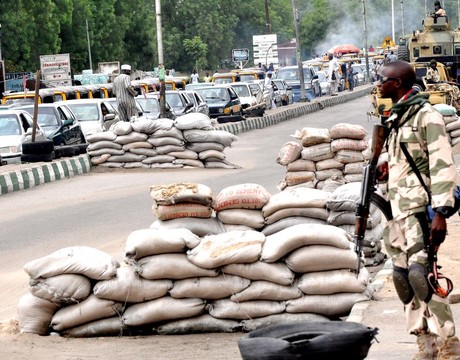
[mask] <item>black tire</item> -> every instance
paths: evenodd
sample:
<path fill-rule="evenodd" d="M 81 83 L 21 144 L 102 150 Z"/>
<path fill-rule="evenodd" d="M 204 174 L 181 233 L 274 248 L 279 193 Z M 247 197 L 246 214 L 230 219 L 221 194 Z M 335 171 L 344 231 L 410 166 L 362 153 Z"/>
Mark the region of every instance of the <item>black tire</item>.
<path fill-rule="evenodd" d="M 54 156 L 55 160 L 56 159 L 62 158 L 62 153 L 60 149 L 60 147 L 55 147 L 54 152 L 55 155 Z"/>
<path fill-rule="evenodd" d="M 253 331 L 242 337 L 237 343 L 243 360 L 254 360 L 258 359 L 273 360 L 281 359 L 286 360 L 303 358 L 316 360 L 335 359 L 360 360 L 366 358 L 373 339 L 379 329 L 368 327 L 362 324 L 351 322 L 331 321 L 329 322 L 314 322 L 286 324 L 271 326 Z"/>
<path fill-rule="evenodd" d="M 409 62 L 410 58 L 409 54 L 409 50 L 407 47 L 403 46 L 398 46 L 397 52 L 397 56 L 398 60 L 400 60 L 404 61 Z"/>
<path fill-rule="evenodd" d="M 236 122 L 241 121 L 246 119 L 243 116 L 239 115 L 230 115 L 228 116 L 221 116 L 217 118 L 217 122 L 220 123 Z"/>
<path fill-rule="evenodd" d="M 71 157 L 75 156 L 75 147 L 72 145 L 67 145 L 59 147 L 60 152 L 62 157 Z"/>
<path fill-rule="evenodd" d="M 393 220 L 391 207 L 390 203 L 376 193 L 372 193 L 371 196 L 370 200 L 378 209 L 382 211 L 383 214 L 387 220 Z"/>
<path fill-rule="evenodd" d="M 41 141 L 29 142 L 23 143 L 22 148 L 22 153 L 25 154 L 47 154 L 51 153 L 54 149 L 54 146 L 53 141 L 49 140 L 44 140 L 46 141 Z"/>
<path fill-rule="evenodd" d="M 22 154 L 21 157 L 21 162 L 24 163 L 46 162 L 50 162 L 55 158 L 55 154 L 53 150 L 51 153 L 47 154 Z"/>
<path fill-rule="evenodd" d="M 87 150 L 87 148 L 89 145 L 89 143 L 83 143 L 85 144 L 80 144 L 76 146 L 78 149 L 79 150 L 79 154 L 86 154 Z"/>

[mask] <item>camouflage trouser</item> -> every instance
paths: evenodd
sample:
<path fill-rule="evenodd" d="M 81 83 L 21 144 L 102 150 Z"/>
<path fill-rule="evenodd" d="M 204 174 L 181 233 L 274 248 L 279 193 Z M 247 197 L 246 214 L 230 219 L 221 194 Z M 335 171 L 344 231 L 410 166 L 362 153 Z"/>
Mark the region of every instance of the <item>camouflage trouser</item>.
<path fill-rule="evenodd" d="M 425 265 L 427 265 L 427 255 L 424 249 L 423 235 L 422 228 L 419 221 L 415 215 L 410 215 L 403 219 L 389 221 L 386 226 L 384 232 L 384 241 L 386 249 L 393 262 L 393 265 L 405 269 L 415 262 Z M 455 327 L 451 310 L 447 299 L 444 299 L 434 294 L 427 304 L 414 296 L 410 303 L 404 305 L 406 319 L 406 323 L 409 333 L 417 335 L 428 331 L 437 335 L 444 340 L 455 335 Z"/>

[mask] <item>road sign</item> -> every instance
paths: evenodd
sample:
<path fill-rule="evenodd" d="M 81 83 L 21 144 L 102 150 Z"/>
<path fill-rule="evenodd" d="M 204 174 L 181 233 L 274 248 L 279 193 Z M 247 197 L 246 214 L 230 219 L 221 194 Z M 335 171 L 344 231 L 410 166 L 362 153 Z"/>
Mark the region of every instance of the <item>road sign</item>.
<path fill-rule="evenodd" d="M 277 38 L 277 34 L 268 34 L 264 35 L 253 35 L 253 49 L 254 63 L 263 63 L 267 65 L 271 63 L 278 64 Z"/>
<path fill-rule="evenodd" d="M 71 85 L 71 78 L 70 55 L 68 54 L 57 54 L 53 55 L 44 55 L 40 56 L 41 72 L 44 80 L 50 85 L 56 86 L 65 85 Z"/>
<path fill-rule="evenodd" d="M 249 49 L 245 48 L 243 49 L 233 49 L 232 52 L 232 56 L 233 62 L 244 62 L 249 60 Z"/>

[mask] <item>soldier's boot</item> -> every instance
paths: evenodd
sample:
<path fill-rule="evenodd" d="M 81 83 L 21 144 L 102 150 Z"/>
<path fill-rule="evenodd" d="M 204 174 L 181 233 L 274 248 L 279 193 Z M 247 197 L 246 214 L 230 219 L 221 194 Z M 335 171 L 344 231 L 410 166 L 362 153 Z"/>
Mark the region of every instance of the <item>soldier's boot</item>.
<path fill-rule="evenodd" d="M 438 340 L 438 359 L 442 360 L 446 359 L 451 360 L 460 360 L 460 342 L 458 338 L 459 337 L 454 336 L 454 337 L 449 338 L 444 342 Z"/>
<path fill-rule="evenodd" d="M 420 350 L 412 358 L 412 360 L 436 360 L 438 355 L 438 349 L 436 343 L 436 335 L 428 333 L 424 334 L 417 335 L 417 344 Z"/>

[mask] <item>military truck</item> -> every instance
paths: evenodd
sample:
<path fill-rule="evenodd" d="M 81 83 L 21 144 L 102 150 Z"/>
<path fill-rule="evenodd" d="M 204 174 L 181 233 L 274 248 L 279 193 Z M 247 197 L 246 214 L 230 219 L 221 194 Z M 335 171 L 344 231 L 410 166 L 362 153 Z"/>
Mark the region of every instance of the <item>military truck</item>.
<path fill-rule="evenodd" d="M 422 21 L 423 30 L 412 31 L 412 34 L 403 36 L 400 39 L 397 53 L 398 59 L 410 62 L 427 63 L 432 59 L 445 64 L 447 68 L 450 72 L 449 77 L 458 83 L 457 71 L 460 67 L 460 29 L 451 30 L 447 17 L 436 17 L 428 16 Z"/>

